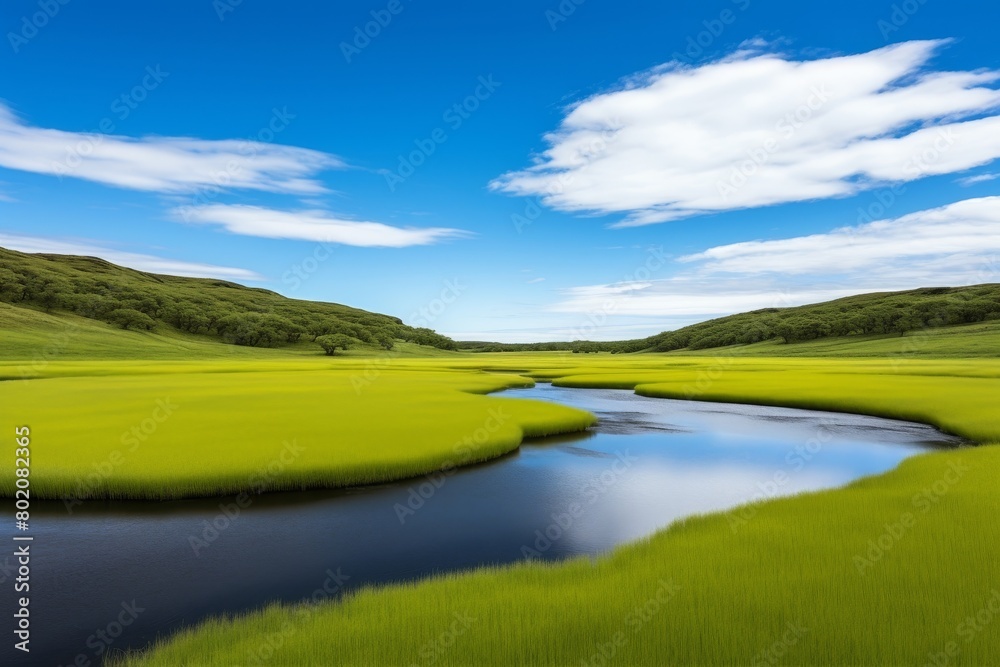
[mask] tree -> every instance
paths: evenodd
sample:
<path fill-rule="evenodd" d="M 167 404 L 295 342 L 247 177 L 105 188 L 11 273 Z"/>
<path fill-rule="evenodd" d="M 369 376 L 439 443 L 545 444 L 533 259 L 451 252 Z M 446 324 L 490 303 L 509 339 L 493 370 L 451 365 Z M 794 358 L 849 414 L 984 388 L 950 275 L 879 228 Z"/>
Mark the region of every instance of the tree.
<path fill-rule="evenodd" d="M 0 301 L 11 302 L 20 302 L 24 296 L 25 290 L 24 285 L 19 281 L 19 276 L 12 271 L 4 268 L 0 268 Z"/>
<path fill-rule="evenodd" d="M 128 308 L 123 308 L 112 311 L 109 315 L 110 322 L 117 325 L 122 329 L 147 330 L 153 329 L 155 325 L 155 321 L 146 314 L 134 309 Z"/>
<path fill-rule="evenodd" d="M 374 333 L 375 342 L 377 342 L 379 346 L 386 350 L 392 350 L 395 344 L 395 340 L 391 333 L 381 330 Z"/>
<path fill-rule="evenodd" d="M 327 356 L 331 356 L 335 355 L 337 350 L 347 350 L 354 346 L 357 340 L 343 334 L 330 334 L 317 337 L 316 341 L 323 349 Z"/>
<path fill-rule="evenodd" d="M 893 331 L 899 333 L 901 337 L 908 331 L 918 329 L 923 326 L 923 322 L 919 316 L 915 314 L 905 314 L 893 321 Z"/>

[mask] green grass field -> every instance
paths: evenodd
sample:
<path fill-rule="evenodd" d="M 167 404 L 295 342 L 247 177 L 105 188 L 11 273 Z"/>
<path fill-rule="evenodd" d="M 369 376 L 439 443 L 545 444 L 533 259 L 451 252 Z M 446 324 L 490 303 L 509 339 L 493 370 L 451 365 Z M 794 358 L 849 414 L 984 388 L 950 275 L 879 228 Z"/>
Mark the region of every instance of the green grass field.
<path fill-rule="evenodd" d="M 981 619 L 993 619 L 1000 579 L 992 565 L 1000 556 L 1000 528 L 995 520 L 1000 447 L 976 447 L 917 456 L 888 474 L 859 481 L 843 489 L 760 503 L 724 514 L 693 518 L 597 560 L 581 559 L 555 565 L 530 564 L 441 577 L 407 585 L 365 590 L 341 602 L 315 606 L 279 605 L 238 618 L 213 620 L 126 661 L 129 665 L 226 665 L 267 660 L 268 664 L 446 665 L 758 664 L 930 664 L 936 653 L 951 651 L 947 664 L 989 664 L 1000 651 L 1000 632 Z M 527 371 L 572 386 L 635 386 L 642 394 L 778 404 L 867 413 L 924 421 L 979 442 L 1000 442 L 1000 363 L 993 361 L 929 361 L 725 359 L 655 356 L 630 357 L 523 354 L 441 360 L 401 360 L 399 373 L 487 368 Z"/>
<path fill-rule="evenodd" d="M 393 479 L 501 455 L 517 447 L 524 436 L 584 429 L 592 417 L 568 408 L 482 394 L 537 379 L 568 386 L 633 388 L 642 395 L 773 404 L 864 413 L 925 422 L 980 443 L 1000 443 L 1000 361 L 988 357 L 999 336 L 993 324 L 969 325 L 913 335 L 725 348 L 710 356 L 543 353 L 455 354 L 409 345 L 386 355 L 363 351 L 333 359 L 296 346 L 275 350 L 233 347 L 195 337 L 121 331 L 87 319 L 61 339 L 68 318 L 32 312 L 22 328 L 0 328 L 0 391 L 5 429 L 33 424 L 32 488 L 38 496 L 154 498 L 365 483 Z M 236 618 L 215 619 L 119 661 L 127 665 L 338 664 L 366 665 L 847 664 L 979 665 L 991 663 L 1000 652 L 1000 586 L 1000 529 L 997 524 L 999 447 L 985 446 L 915 456 L 894 471 L 835 490 L 760 503 L 722 514 L 692 518 L 601 558 L 483 570 L 353 593 L 345 601 L 314 606 L 277 605 Z M 778 357 L 778 352 L 808 349 L 816 356 Z M 0 480 L 13 480 L 9 461 L 0 461 Z M 0 493 L 12 495 L 12 484 L 2 482 Z"/>
<path fill-rule="evenodd" d="M 584 429 L 594 421 L 590 414 L 569 408 L 529 401 L 476 395 L 526 383 L 520 376 L 430 370 L 420 373 L 386 369 L 367 376 L 363 363 L 339 368 L 322 357 L 308 362 L 122 362 L 50 364 L 45 370 L 49 378 L 0 382 L 0 400 L 5 405 L 4 419 L 35 427 L 32 463 L 32 493 L 41 498 L 116 498 L 159 499 L 269 490 L 346 486 L 386 481 L 493 458 L 517 448 L 523 438 Z M 12 497 L 15 479 L 9 459 L 0 465 L 0 490 Z M 13 422 L 3 428 L 13 432 Z"/>

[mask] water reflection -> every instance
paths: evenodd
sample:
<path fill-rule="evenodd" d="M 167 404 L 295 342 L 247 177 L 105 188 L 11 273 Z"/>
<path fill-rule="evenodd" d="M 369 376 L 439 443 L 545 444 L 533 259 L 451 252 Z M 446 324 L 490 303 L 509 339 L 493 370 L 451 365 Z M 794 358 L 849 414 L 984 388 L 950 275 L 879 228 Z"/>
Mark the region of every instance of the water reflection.
<path fill-rule="evenodd" d="M 508 394 L 576 405 L 599 414 L 602 423 L 591 433 L 528 442 L 515 454 L 432 481 L 421 479 L 354 490 L 263 495 L 236 513 L 232 499 L 147 503 L 86 502 L 69 516 L 61 503 L 36 504 L 32 597 L 34 661 L 38 664 L 70 664 L 79 655 L 96 663 L 108 646 L 95 634 L 116 620 L 125 602 L 143 609 L 111 647 L 141 646 L 208 615 L 256 608 L 271 600 L 297 601 L 309 596 L 334 575 L 346 578 L 347 589 L 369 583 L 406 580 L 434 573 L 523 559 L 526 553 L 544 560 L 599 553 L 691 514 L 729 508 L 755 498 L 830 487 L 891 468 L 901 460 L 931 446 L 954 446 L 958 441 L 925 426 L 858 416 L 751 406 L 650 399 L 619 390 L 571 390 L 542 385 Z"/>

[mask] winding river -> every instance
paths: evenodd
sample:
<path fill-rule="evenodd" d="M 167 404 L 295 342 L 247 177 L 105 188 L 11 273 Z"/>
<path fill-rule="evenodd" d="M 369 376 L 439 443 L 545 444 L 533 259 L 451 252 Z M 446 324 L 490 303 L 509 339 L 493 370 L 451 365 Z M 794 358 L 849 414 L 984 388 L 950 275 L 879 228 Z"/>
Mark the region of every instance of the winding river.
<path fill-rule="evenodd" d="M 505 395 L 553 401 L 586 409 L 600 416 L 600 424 L 586 434 L 530 441 L 507 457 L 445 475 L 355 489 L 261 495 L 241 509 L 230 498 L 153 503 L 87 502 L 69 514 L 62 503 L 34 503 L 35 536 L 31 575 L 32 665 L 97 665 L 110 649 L 138 648 L 212 615 L 256 609 L 268 602 L 326 598 L 366 584 L 407 580 L 486 564 L 598 554 L 648 534 L 686 515 L 736 507 L 750 500 L 842 485 L 856 478 L 888 470 L 907 457 L 930 448 L 956 446 L 961 441 L 924 425 L 855 415 L 757 406 L 644 398 L 624 390 L 564 389 L 542 384 L 530 389 L 508 390 Z M 12 586 L 11 556 L 0 556 L 0 586 Z M 8 545 L 12 532 L 4 525 Z"/>

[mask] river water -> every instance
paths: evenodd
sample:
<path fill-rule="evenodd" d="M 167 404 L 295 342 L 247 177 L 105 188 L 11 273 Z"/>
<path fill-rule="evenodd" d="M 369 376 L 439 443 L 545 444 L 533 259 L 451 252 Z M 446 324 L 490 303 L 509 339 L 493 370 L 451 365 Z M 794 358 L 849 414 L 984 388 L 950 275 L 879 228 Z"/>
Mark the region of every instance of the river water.
<path fill-rule="evenodd" d="M 276 600 L 326 599 L 365 584 L 410 580 L 438 573 L 531 558 L 552 559 L 598 554 L 691 514 L 731 508 L 756 499 L 832 487 L 895 467 L 902 459 L 933 447 L 957 446 L 961 441 L 924 425 L 854 415 L 757 406 L 645 398 L 624 390 L 566 389 L 543 384 L 530 389 L 509 390 L 502 395 L 553 401 L 586 409 L 600 416 L 600 424 L 588 433 L 530 441 L 507 457 L 452 473 L 348 490 L 266 494 L 239 508 L 231 498 L 160 502 L 85 502 L 68 513 L 63 503 L 34 503 L 31 586 L 32 651 L 29 657 L 12 649 L 10 640 L 3 646 L 4 664 L 95 665 L 111 650 L 140 647 L 212 615 L 250 610 Z M 13 589 L 12 555 L 0 557 L 0 587 Z M 5 524 L 4 539 L 10 545 L 13 532 Z M 2 597 L 13 611 L 13 593 Z"/>

